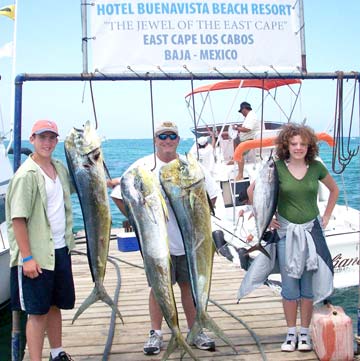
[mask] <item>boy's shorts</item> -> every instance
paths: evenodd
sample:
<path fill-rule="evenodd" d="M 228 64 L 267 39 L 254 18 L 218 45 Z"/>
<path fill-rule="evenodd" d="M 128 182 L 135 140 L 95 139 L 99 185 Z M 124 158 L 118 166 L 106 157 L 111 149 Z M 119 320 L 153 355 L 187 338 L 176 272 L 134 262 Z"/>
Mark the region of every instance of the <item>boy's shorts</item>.
<path fill-rule="evenodd" d="M 75 301 L 75 294 L 70 255 L 67 247 L 55 250 L 55 267 L 54 271 L 43 269 L 41 274 L 34 279 L 24 276 L 21 266 L 16 266 L 11 268 L 11 300 L 12 310 L 22 310 L 29 314 L 40 315 L 47 314 L 52 306 L 56 306 L 60 309 L 73 309 Z"/>
<path fill-rule="evenodd" d="M 179 283 L 183 283 L 190 282 L 190 277 L 187 262 L 186 255 L 176 256 L 171 255 L 171 260 L 171 274 L 172 284 Z"/>

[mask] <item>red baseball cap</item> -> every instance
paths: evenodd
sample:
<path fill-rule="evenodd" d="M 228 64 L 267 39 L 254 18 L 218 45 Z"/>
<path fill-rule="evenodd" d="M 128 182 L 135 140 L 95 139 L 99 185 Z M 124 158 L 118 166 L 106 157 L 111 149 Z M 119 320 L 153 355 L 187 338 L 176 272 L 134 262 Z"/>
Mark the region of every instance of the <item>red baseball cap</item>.
<path fill-rule="evenodd" d="M 55 122 L 48 120 L 39 120 L 34 123 L 32 128 L 31 135 L 36 134 L 41 134 L 45 132 L 50 132 L 55 133 L 58 137 L 58 128 Z"/>

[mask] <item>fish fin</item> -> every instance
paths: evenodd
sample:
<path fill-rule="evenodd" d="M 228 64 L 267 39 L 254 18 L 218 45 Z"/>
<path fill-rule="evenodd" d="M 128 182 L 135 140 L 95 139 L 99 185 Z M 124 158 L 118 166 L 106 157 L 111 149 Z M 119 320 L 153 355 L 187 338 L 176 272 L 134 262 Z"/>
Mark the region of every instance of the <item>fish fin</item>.
<path fill-rule="evenodd" d="M 182 351 L 182 355 L 183 357 L 184 353 L 188 353 L 193 360 L 198 361 L 200 360 L 195 356 L 195 355 L 193 351 L 186 341 L 180 331 L 181 330 L 175 331 L 173 329 L 173 333 L 170 340 L 168 344 L 168 346 L 163 356 L 162 361 L 163 361 L 167 360 L 171 353 L 178 347 L 182 348 L 183 352 Z"/>
<path fill-rule="evenodd" d="M 206 193 L 208 202 L 210 210 L 211 215 L 215 216 L 213 215 L 215 215 L 215 210 L 212 202 L 208 193 L 207 191 Z"/>
<path fill-rule="evenodd" d="M 168 222 L 169 218 L 168 208 L 167 207 L 166 202 L 163 196 L 161 195 L 159 196 L 162 198 L 160 198 L 163 211 L 166 222 Z"/>
<path fill-rule="evenodd" d="M 202 321 L 203 327 L 213 332 L 228 345 L 232 348 L 235 354 L 239 354 L 238 353 L 233 343 L 229 338 L 210 316 L 207 312 L 203 312 L 202 317 Z"/>
<path fill-rule="evenodd" d="M 157 224 L 158 222 L 157 218 L 156 220 L 156 214 L 155 216 L 154 211 L 152 207 L 146 202 L 145 201 L 144 206 L 146 210 L 147 215 L 152 223 L 153 223 Z"/>
<path fill-rule="evenodd" d="M 256 250 L 259 250 L 261 252 L 270 259 L 271 258 L 269 254 L 263 246 L 259 243 L 257 243 L 257 244 L 249 248 L 244 254 L 245 255 L 247 255 L 252 252 Z"/>
<path fill-rule="evenodd" d="M 77 318 L 90 306 L 96 302 L 100 300 L 108 304 L 117 314 L 123 323 L 124 323 L 122 316 L 120 312 L 117 308 L 113 301 L 107 293 L 103 285 L 95 285 L 91 293 L 85 300 L 81 305 L 75 314 L 73 318 L 72 323 L 74 323 Z"/>

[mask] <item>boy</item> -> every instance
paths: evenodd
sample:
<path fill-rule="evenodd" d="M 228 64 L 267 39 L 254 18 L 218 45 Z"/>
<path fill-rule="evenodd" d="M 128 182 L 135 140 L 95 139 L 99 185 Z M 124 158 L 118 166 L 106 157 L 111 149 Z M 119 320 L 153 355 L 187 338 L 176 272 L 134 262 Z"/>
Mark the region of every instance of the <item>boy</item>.
<path fill-rule="evenodd" d="M 60 309 L 73 309 L 75 300 L 75 295 L 71 264 L 70 252 L 74 246 L 74 240 L 72 232 L 72 212 L 70 196 L 71 191 L 69 177 L 67 170 L 61 162 L 52 158 L 52 154 L 58 142 L 58 129 L 56 123 L 46 120 L 39 120 L 33 125 L 30 137 L 30 141 L 34 147 L 34 151 L 18 169 L 9 185 L 6 200 L 6 217 L 11 258 L 10 262 L 11 272 L 11 301 L 13 310 L 24 310 L 28 315 L 26 330 L 27 342 L 31 361 L 41 361 L 45 331 L 48 336 L 51 349 L 51 361 L 65 361 L 72 360 L 70 356 L 63 351 L 61 338 L 62 322 Z"/>

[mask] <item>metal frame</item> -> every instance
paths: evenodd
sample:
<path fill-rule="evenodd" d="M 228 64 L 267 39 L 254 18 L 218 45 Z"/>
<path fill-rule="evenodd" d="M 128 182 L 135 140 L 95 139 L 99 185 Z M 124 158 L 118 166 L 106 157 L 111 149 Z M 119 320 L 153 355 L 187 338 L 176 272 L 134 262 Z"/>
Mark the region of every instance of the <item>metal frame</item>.
<path fill-rule="evenodd" d="M 339 78 L 348 79 L 358 79 L 360 84 L 359 72 L 351 72 L 347 73 L 339 72 L 334 73 L 288 73 L 278 74 L 258 73 L 248 73 L 244 74 L 234 73 L 223 74 L 217 73 L 212 74 L 204 73 L 192 74 L 194 73 L 174 74 L 170 75 L 162 73 L 148 73 L 140 74 L 136 73 L 126 74 L 79 73 L 57 74 L 27 74 L 29 73 L 19 74 L 15 79 L 15 92 L 14 115 L 14 171 L 16 171 L 20 165 L 21 159 L 21 140 L 22 118 L 22 108 L 23 86 L 24 82 L 33 81 L 42 81 L 46 82 L 51 81 L 133 81 L 144 81 L 157 80 L 161 81 L 176 80 L 208 80 L 241 79 L 280 79 L 284 78 L 291 79 L 335 79 Z"/>

